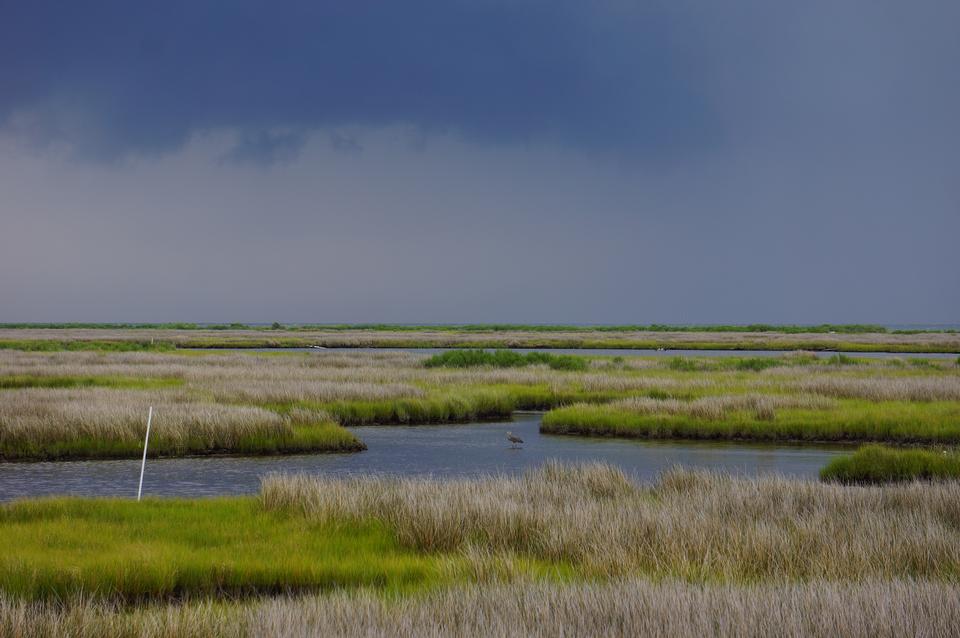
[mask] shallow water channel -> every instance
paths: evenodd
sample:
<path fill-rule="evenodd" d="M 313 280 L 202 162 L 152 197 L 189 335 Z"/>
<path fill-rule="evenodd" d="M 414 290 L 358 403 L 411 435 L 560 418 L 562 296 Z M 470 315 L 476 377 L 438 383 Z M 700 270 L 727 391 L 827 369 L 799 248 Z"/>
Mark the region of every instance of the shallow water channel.
<path fill-rule="evenodd" d="M 746 475 L 776 473 L 801 478 L 814 479 L 819 469 L 845 448 L 727 443 L 661 442 L 539 434 L 540 413 L 516 413 L 512 421 L 422 426 L 367 426 L 350 428 L 368 444 L 368 451 L 350 454 L 326 454 L 262 457 L 202 457 L 148 460 L 144 482 L 144 495 L 201 496 L 256 493 L 261 476 L 274 472 L 337 475 L 383 474 L 407 476 L 473 476 L 492 473 L 518 473 L 552 459 L 568 462 L 604 461 L 619 466 L 640 481 L 652 481 L 660 472 L 675 466 L 723 471 Z M 73 494 L 103 496 L 136 496 L 140 460 L 91 461 L 26 463 L 0 463 L 0 500 L 51 494 Z M 509 430 L 526 441 L 521 447 L 511 448 L 505 436 Z"/>

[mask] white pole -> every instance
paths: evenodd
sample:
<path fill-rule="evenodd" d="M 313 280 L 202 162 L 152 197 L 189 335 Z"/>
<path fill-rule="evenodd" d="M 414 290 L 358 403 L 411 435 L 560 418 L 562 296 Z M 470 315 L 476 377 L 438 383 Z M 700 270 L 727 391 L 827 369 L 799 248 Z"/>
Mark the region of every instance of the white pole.
<path fill-rule="evenodd" d="M 142 489 L 146 458 L 147 454 L 147 448 L 152 418 L 153 407 L 151 406 L 149 409 L 146 433 L 145 439 L 140 478 L 137 497 L 138 503 L 141 499 Z"/>

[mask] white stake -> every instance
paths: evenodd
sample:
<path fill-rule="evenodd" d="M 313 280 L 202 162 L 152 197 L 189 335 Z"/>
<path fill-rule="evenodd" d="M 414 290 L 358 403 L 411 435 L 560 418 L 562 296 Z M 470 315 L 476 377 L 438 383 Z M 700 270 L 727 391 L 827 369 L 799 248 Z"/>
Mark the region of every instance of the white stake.
<path fill-rule="evenodd" d="M 152 405 L 149 409 L 147 425 L 141 469 L 137 500 L 140 501 L 141 499 L 143 480 L 147 453 L 147 449 L 153 410 Z"/>

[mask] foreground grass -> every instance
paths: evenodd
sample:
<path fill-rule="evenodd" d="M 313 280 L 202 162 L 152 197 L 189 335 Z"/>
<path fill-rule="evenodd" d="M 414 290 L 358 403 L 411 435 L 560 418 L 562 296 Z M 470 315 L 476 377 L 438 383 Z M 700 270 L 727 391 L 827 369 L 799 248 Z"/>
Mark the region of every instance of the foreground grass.
<path fill-rule="evenodd" d="M 274 477 L 265 481 L 260 498 L 126 501 L 87 499 L 28 500 L 0 508 L 0 542 L 18 551 L 0 554 L 0 636 L 297 636 L 676 635 L 741 636 L 791 635 L 854 636 L 951 635 L 960 619 L 960 482 L 860 488 L 772 478 L 753 479 L 675 471 L 644 488 L 610 466 L 547 466 L 522 476 L 450 481 L 378 478 Z"/>
<path fill-rule="evenodd" d="M 920 480 L 937 480 L 960 479 L 960 454 L 955 451 L 898 449 L 875 445 L 862 447 L 851 455 L 836 458 L 820 471 L 821 480 L 849 483 L 881 483 Z"/>
<path fill-rule="evenodd" d="M 68 498 L 22 501 L 0 507 L 0 543 L 17 551 L 0 554 L 0 591 L 19 599 L 64 599 L 81 593 L 98 600 L 156 600 L 218 594 L 245 595 L 365 585 L 384 590 L 421 590 L 445 583 L 507 581 L 534 577 L 560 581 L 638 577 L 736 583 L 910 578 L 955 581 L 960 575 L 960 483 L 914 484 L 873 489 L 771 478 L 743 479 L 705 473 L 669 472 L 651 487 L 635 484 L 614 467 L 603 465 L 565 466 L 550 464 L 521 476 L 454 480 L 280 476 L 266 479 L 259 498 L 121 500 Z"/>
<path fill-rule="evenodd" d="M 399 547 L 389 530 L 375 522 L 319 524 L 303 518 L 264 512 L 252 498 L 190 500 L 159 499 L 142 502 L 84 499 L 54 499 L 15 503 L 0 508 L 0 545 L 17 550 L 0 554 L 0 590 L 9 596 L 26 600 L 71 598 L 79 595 L 106 600 L 152 600 L 225 594 L 242 595 L 365 585 L 388 588 L 426 585 L 439 579 L 438 560 Z"/>
<path fill-rule="evenodd" d="M 743 582 L 917 578 L 956 580 L 960 575 L 960 483 L 922 484 L 868 489 L 772 478 L 743 479 L 705 473 L 669 472 L 651 487 L 637 486 L 616 469 L 605 465 L 568 467 L 549 465 L 521 476 L 466 480 L 368 478 L 341 480 L 305 476 L 275 477 L 264 482 L 260 499 L 267 510 L 302 515 L 318 522 L 379 520 L 393 531 L 401 545 L 424 552 L 457 552 L 475 561 L 477 574 L 487 573 L 495 557 L 519 555 L 571 565 L 579 576 L 605 578 L 643 575 L 653 578 L 678 578 L 694 581 Z"/>
<path fill-rule="evenodd" d="M 26 602 L 0 597 L 0 637 L 37 638 L 50 636 L 156 638 L 270 636 L 289 638 L 341 636 L 393 636 L 415 638 L 426 636 L 498 636 L 511 637 L 596 636 L 674 638 L 678 636 L 737 638 L 743 637 L 794 636 L 865 638 L 899 638 L 903 636 L 950 636 L 960 624 L 960 587 L 954 584 L 907 580 L 829 583 L 726 585 L 628 579 L 608 583 L 481 585 L 441 589 L 415 598 L 387 599 L 368 589 L 302 597 L 279 597 L 241 605 L 194 603 L 129 608 L 90 601 L 67 606 L 43 602 Z"/>

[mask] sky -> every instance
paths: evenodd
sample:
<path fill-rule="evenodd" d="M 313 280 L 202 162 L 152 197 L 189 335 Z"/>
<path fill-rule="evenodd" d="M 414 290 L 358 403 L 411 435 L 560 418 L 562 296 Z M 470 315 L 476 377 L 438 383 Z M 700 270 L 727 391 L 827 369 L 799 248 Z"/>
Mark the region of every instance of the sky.
<path fill-rule="evenodd" d="M 960 44 L 960 4 L 953 0 L 745 0 L 711 1 L 423 0 L 376 2 L 169 0 L 165 3 L 0 1 L 0 322 L 33 321 L 700 323 L 960 323 Z"/>

